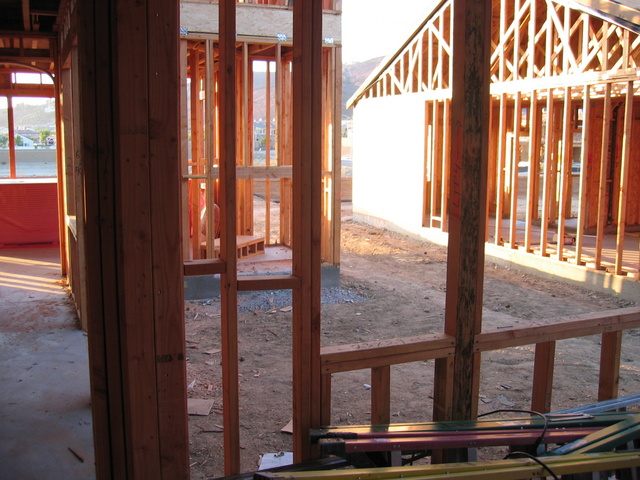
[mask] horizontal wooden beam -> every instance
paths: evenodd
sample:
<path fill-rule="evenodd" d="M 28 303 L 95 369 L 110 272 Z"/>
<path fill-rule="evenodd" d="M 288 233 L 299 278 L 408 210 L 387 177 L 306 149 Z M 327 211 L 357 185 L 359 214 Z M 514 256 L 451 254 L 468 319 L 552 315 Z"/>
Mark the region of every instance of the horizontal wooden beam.
<path fill-rule="evenodd" d="M 184 277 L 190 276 L 209 275 L 221 274 L 226 272 L 226 263 L 219 259 L 204 259 L 200 260 L 194 260 L 184 261 L 183 265 Z"/>
<path fill-rule="evenodd" d="M 238 287 L 238 291 L 253 291 L 276 290 L 292 290 L 298 288 L 300 285 L 300 280 L 298 277 L 291 275 L 270 275 L 256 276 L 252 275 L 250 276 L 239 276 L 237 281 Z"/>
<path fill-rule="evenodd" d="M 565 339 L 625 330 L 640 327 L 640 306 L 565 317 L 548 320 L 544 324 L 508 330 L 504 330 L 488 333 L 483 333 L 477 336 L 474 348 L 474 352 L 481 352 L 495 350 L 503 348 L 549 342 Z"/>
<path fill-rule="evenodd" d="M 416 361 L 420 361 L 451 356 L 454 352 L 454 337 L 444 334 L 432 334 L 428 335 L 337 346 L 321 348 L 321 370 L 323 374 L 378 367 Z"/>
<path fill-rule="evenodd" d="M 546 471 L 534 459 L 524 458 L 515 458 L 504 460 L 486 460 L 482 461 L 423 465 L 409 467 L 367 468 L 334 471 L 276 472 L 259 472 L 253 477 L 264 480 L 271 479 L 327 479 L 354 480 L 362 478 L 373 480 L 379 480 L 391 478 L 412 478 L 416 477 L 443 480 L 450 478 L 487 479 L 515 479 L 537 477 L 542 476 Z M 630 468 L 640 465 L 640 453 L 635 451 L 620 453 L 601 453 L 585 455 L 566 455 L 554 457 L 545 457 L 544 462 L 556 475 L 566 475 L 572 473 L 579 473 Z"/>
<path fill-rule="evenodd" d="M 286 165 L 284 166 L 240 166 L 236 168 L 236 178 L 241 179 L 252 179 L 275 178 L 292 178 L 292 165 Z M 215 179 L 219 179 L 219 167 L 213 167 L 211 173 L 211 177 Z"/>
<path fill-rule="evenodd" d="M 632 81 L 640 79 L 640 74 L 636 68 L 630 68 L 604 72 L 589 72 L 577 74 L 560 75 L 549 77 L 544 77 L 514 81 L 491 83 L 491 94 L 526 92 L 534 90 L 543 90 L 551 88 L 561 88 L 579 85 L 589 85 L 624 82 Z"/>
<path fill-rule="evenodd" d="M 15 97 L 41 97 L 54 98 L 55 94 L 54 87 L 53 85 L 44 85 L 39 88 L 18 88 L 0 89 L 0 96 Z"/>

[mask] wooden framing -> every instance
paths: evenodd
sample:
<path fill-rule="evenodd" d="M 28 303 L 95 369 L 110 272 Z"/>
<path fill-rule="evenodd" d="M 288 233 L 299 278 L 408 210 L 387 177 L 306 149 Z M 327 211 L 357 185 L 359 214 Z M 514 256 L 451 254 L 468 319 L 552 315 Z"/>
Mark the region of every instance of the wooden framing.
<path fill-rule="evenodd" d="M 568 318 L 515 329 L 484 333 L 480 328 L 485 202 L 491 197 L 513 218 L 517 140 L 529 134 L 529 168 L 535 178 L 527 179 L 526 238 L 522 243 L 510 221 L 508 237 L 498 232 L 495 242 L 508 238 L 509 247 L 536 250 L 534 220 L 556 220 L 566 227 L 570 168 L 566 158 L 576 125 L 575 106 L 583 105 L 582 124 L 592 127 L 580 144 L 591 152 L 607 152 L 605 135 L 620 140 L 622 155 L 613 169 L 603 154 L 593 171 L 585 168 L 591 158 L 582 151 L 581 191 L 592 191 L 610 171 L 620 182 L 614 195 L 603 188 L 598 196 L 616 223 L 628 226 L 639 210 L 626 196 L 637 184 L 633 112 L 640 41 L 636 33 L 553 0 L 521 0 L 499 15 L 501 26 L 493 31 L 493 63 L 488 63 L 490 2 L 456 1 L 454 17 L 450 1 L 441 1 L 419 31 L 421 37 L 404 45 L 397 63 L 391 62 L 361 98 L 404 93 L 422 94 L 433 131 L 428 146 L 430 181 L 437 170 L 443 175 L 435 195 L 425 195 L 440 214 L 440 229 L 449 229 L 451 241 L 445 332 L 436 336 L 320 349 L 320 272 L 324 227 L 336 234 L 336 131 L 326 127 L 336 113 L 337 92 L 326 89 L 339 67 L 340 47 L 322 47 L 322 7 L 337 7 L 321 0 L 295 3 L 293 13 L 294 42 L 269 41 L 267 56 L 253 39 L 236 39 L 235 1 L 219 2 L 220 33 L 188 36 L 178 42 L 178 2 L 112 0 L 69 2 L 59 51 L 64 52 L 61 92 L 66 200 L 70 271 L 77 278 L 73 290 L 88 327 L 97 478 L 189 478 L 186 400 L 183 275 L 217 274 L 221 275 L 225 448 L 225 473 L 239 472 L 239 425 L 237 292 L 284 287 L 293 291 L 293 394 L 295 459 L 304 460 L 316 455 L 308 436 L 310 429 L 330 420 L 330 375 L 354 368 L 372 368 L 372 419 L 389 421 L 390 365 L 418 359 L 436 359 L 436 415 L 460 418 L 475 415 L 480 353 L 520 345 L 537 344 L 533 392 L 536 406 L 547 409 L 551 398 L 554 344 L 558 339 L 603 334 L 599 398 L 610 398 L 617 393 L 622 330 L 640 327 L 640 310 L 634 308 Z M 281 183 L 282 217 L 288 219 L 279 237 L 294 249 L 292 275 L 238 278 L 236 266 L 237 235 L 251 228 L 251 215 L 237 210 L 253 192 L 250 183 L 257 175 Z M 276 62 L 277 129 L 289 133 L 276 136 L 276 157 L 258 171 L 251 162 L 247 133 L 251 111 L 251 80 L 247 67 L 254 55 Z M 199 259 L 181 213 L 198 222 L 188 209 L 200 209 L 200 183 L 206 184 L 206 204 L 220 206 L 220 254 L 218 259 Z M 555 171 L 543 184 L 543 212 L 539 212 L 538 159 L 530 152 L 545 149 L 544 172 Z M 539 251 L 565 259 L 564 238 L 554 242 L 544 238 Z M 490 150 L 486 130 L 490 125 L 513 126 L 513 135 L 500 135 Z M 207 252 L 213 252 L 215 225 L 214 208 L 207 209 Z M 581 217 L 585 229 L 607 226 L 593 208 Z M 489 121 L 489 74 L 495 78 L 491 93 L 500 100 L 499 114 Z M 181 141 L 180 126 L 192 125 L 191 164 L 183 157 L 189 143 Z M 490 165 L 496 171 L 511 168 L 491 189 L 484 186 Z M 467 41 L 479 51 L 462 48 L 474 22 L 485 41 Z M 487 153 L 495 150 L 501 159 L 488 166 Z M 191 80 L 190 116 L 184 95 Z M 462 97 L 472 84 L 477 97 Z M 185 242 L 194 256 L 185 262 Z M 615 270 L 630 271 L 616 259 Z M 467 72 L 452 80 L 452 71 Z M 462 187 L 472 193 L 462 200 Z M 611 131 L 615 120 L 623 129 Z"/>
<path fill-rule="evenodd" d="M 283 34 L 279 37 L 254 37 L 243 32 L 238 34 L 236 46 L 237 90 L 236 94 L 238 127 L 236 141 L 238 153 L 237 167 L 237 235 L 264 235 L 267 247 L 275 244 L 293 248 L 292 229 L 292 179 L 293 131 L 291 94 L 292 76 L 292 44 L 290 36 Z M 191 114 L 187 122 L 187 128 L 191 133 L 191 146 L 183 155 L 183 188 L 189 191 L 190 204 L 182 207 L 191 220 L 183 225 L 183 243 L 191 247 L 185 247 L 185 259 L 212 258 L 216 255 L 213 243 L 220 230 L 209 227 L 220 223 L 214 217 L 214 205 L 220 200 L 218 159 L 219 127 L 215 115 L 220 96 L 213 93 L 216 83 L 218 34 L 215 25 L 209 25 L 209 32 L 185 33 L 182 38 L 188 42 L 188 68 L 183 74 L 190 82 Z M 341 48 L 339 44 L 323 44 L 322 85 L 323 125 L 322 164 L 323 206 L 321 256 L 324 265 L 339 265 L 340 209 L 340 149 Z M 266 67 L 266 131 L 264 159 L 257 157 L 254 145 L 254 125 L 258 115 L 254 113 L 255 79 L 262 75 L 259 63 Z M 265 201 L 264 224 L 258 227 L 254 219 L 254 196 L 259 194 Z M 271 201 L 279 202 L 279 215 L 272 219 Z M 335 13 L 326 13 L 322 16 L 334 17 Z M 334 6 L 325 1 L 323 7 Z M 202 4 L 203 13 L 209 8 Z"/>
<path fill-rule="evenodd" d="M 623 246 L 634 241 L 628 234 L 640 231 L 640 175 L 634 173 L 640 164 L 640 153 L 629 147 L 633 142 L 633 108 L 640 106 L 640 28 L 620 10 L 609 10 L 607 5 L 588 6 L 556 0 L 519 0 L 511 3 L 494 0 L 490 66 L 492 102 L 488 189 L 488 243 L 607 272 L 636 281 L 640 276 L 639 269 Z M 424 21 L 393 56 L 383 62 L 349 102 L 350 106 L 382 96 L 413 95 L 425 104 L 425 158 L 424 205 L 420 228 L 406 222 L 398 227 L 431 237 L 427 229 L 447 233 L 451 215 L 446 210 L 450 172 L 447 149 L 452 137 L 446 106 L 451 94 L 451 0 L 444 0 L 435 4 Z"/>
<path fill-rule="evenodd" d="M 455 339 L 455 354 L 453 364 L 447 359 L 437 360 L 439 372 L 435 379 L 434 418 L 438 420 L 456 420 L 476 417 L 480 367 L 479 355 L 470 354 L 476 336 L 481 330 L 483 280 L 484 276 L 484 246 L 485 235 L 484 222 L 479 221 L 485 212 L 488 144 L 489 94 L 489 74 L 488 69 L 491 5 L 490 1 L 457 1 L 453 5 L 453 69 L 461 74 L 452 77 L 451 120 L 446 126 L 450 128 L 454 146 L 450 155 L 449 238 L 445 319 L 444 332 Z"/>

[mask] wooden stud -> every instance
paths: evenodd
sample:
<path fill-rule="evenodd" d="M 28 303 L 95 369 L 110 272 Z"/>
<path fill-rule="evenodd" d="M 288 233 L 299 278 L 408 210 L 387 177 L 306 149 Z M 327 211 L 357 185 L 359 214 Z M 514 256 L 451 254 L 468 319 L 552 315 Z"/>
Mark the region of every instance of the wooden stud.
<path fill-rule="evenodd" d="M 179 58 L 185 59 L 187 52 L 181 51 L 176 33 L 179 29 L 179 3 L 162 0 L 147 0 L 148 41 L 148 62 L 145 66 L 149 71 L 148 88 L 150 101 L 148 105 L 148 126 L 150 194 L 151 206 L 150 224 L 153 235 L 151 245 L 152 258 L 153 302 L 155 325 L 156 377 L 158 401 L 157 418 L 159 433 L 159 461 L 162 478 L 189 480 L 189 441 L 187 407 L 186 347 L 184 317 L 184 298 L 180 220 L 181 177 L 180 156 L 181 149 L 180 94 L 181 90 Z"/>
<path fill-rule="evenodd" d="M 269 59 L 266 63 L 266 124 L 265 163 L 266 167 L 270 167 L 271 163 L 271 80 L 271 62 Z M 271 244 L 271 180 L 268 178 L 264 179 L 265 185 L 265 237 L 267 245 Z"/>
<path fill-rule="evenodd" d="M 215 182 L 212 175 L 213 166 L 216 158 L 216 151 L 220 152 L 219 162 L 222 163 L 222 155 L 216 133 L 222 138 L 220 131 L 216 126 L 215 106 L 216 102 L 214 82 L 214 63 L 213 42 L 210 38 L 205 41 L 205 72 L 204 83 L 205 91 L 204 114 L 204 154 L 205 159 L 204 172 L 206 176 L 205 186 L 206 250 L 206 258 L 213 258 L 215 237 L 214 196 L 214 188 Z M 197 195 L 200 196 L 200 188 L 196 188 Z M 198 197 L 198 213 L 200 210 L 200 201 Z M 219 92 L 225 92 L 220 85 Z M 224 223 L 220 221 L 221 229 Z M 198 240 L 198 250 L 201 242 Z M 222 118 L 222 113 L 217 114 Z M 225 94 L 219 93 L 221 97 Z"/>
<path fill-rule="evenodd" d="M 494 241 L 496 245 L 504 245 L 502 233 L 502 221 L 504 213 L 505 166 L 507 143 L 506 139 L 507 127 L 507 98 L 505 93 L 500 96 L 500 107 L 498 133 L 498 155 L 496 161 L 496 172 L 497 176 L 496 187 L 495 233 L 494 234 Z M 501 59 L 501 70 L 504 70 L 504 59 Z"/>
<path fill-rule="evenodd" d="M 564 92 L 563 121 L 562 144 L 562 153 L 560 173 L 560 187 L 559 213 L 557 225 L 557 261 L 564 261 L 564 245 L 566 221 L 571 215 L 571 195 L 570 190 L 571 184 L 570 179 L 573 156 L 572 104 L 571 87 L 565 87 Z"/>
<path fill-rule="evenodd" d="M 438 102 L 434 100 L 432 103 L 432 116 L 431 123 L 432 127 L 431 142 L 432 161 L 431 178 L 431 225 L 433 228 L 434 220 L 440 221 L 440 229 L 444 223 L 441 216 L 441 194 L 439 199 L 438 195 L 441 190 L 442 175 L 440 169 L 440 162 L 437 161 L 439 150 L 438 143 L 442 136 L 440 133 L 442 127 L 439 123 L 439 107 Z"/>
<path fill-rule="evenodd" d="M 553 89 L 547 89 L 546 112 L 546 123 L 545 134 L 544 157 L 543 186 L 543 190 L 542 211 L 540 219 L 541 224 L 540 229 L 540 256 L 548 256 L 547 249 L 548 243 L 549 221 L 552 198 L 552 192 L 551 185 L 553 181 L 551 177 L 555 174 L 552 167 L 553 163 L 553 150 L 554 138 L 553 131 L 554 108 Z"/>
<path fill-rule="evenodd" d="M 58 226 L 59 248 L 61 271 L 62 276 L 66 276 L 68 272 L 67 243 L 67 238 L 66 234 L 67 230 L 65 208 L 66 193 L 65 192 L 65 184 L 64 157 L 62 145 L 58 145 L 56 149 L 57 194 L 58 208 Z M 62 69 L 61 62 L 56 63 L 55 98 L 55 112 L 56 132 L 63 133 L 62 120 L 62 100 L 61 96 L 62 92 Z"/>
<path fill-rule="evenodd" d="M 7 96 L 8 116 L 7 118 L 8 122 L 8 127 L 9 165 L 9 178 L 13 179 L 17 178 L 16 156 L 15 129 L 14 117 L 13 102 L 13 96 Z"/>
<path fill-rule="evenodd" d="M 631 158 L 630 157 L 630 152 L 633 118 L 634 82 L 630 81 L 627 86 L 624 115 L 624 122 L 622 144 L 620 155 L 620 177 L 618 191 L 618 211 L 616 244 L 615 273 L 618 275 L 623 275 L 623 261 L 624 251 L 627 204 L 629 197 L 629 174 Z M 636 190 L 636 195 L 640 194 Z"/>
<path fill-rule="evenodd" d="M 390 383 L 391 379 L 389 366 L 376 367 L 371 369 L 371 423 L 374 425 L 390 424 Z"/>
<path fill-rule="evenodd" d="M 453 39 L 453 54 L 454 70 L 459 74 L 453 76 L 451 115 L 452 142 L 451 167 L 451 191 L 449 209 L 450 224 L 447 277 L 447 296 L 445 314 L 445 333 L 456 338 L 456 354 L 453 366 L 440 364 L 435 381 L 434 412 L 446 412 L 450 401 L 452 419 L 474 418 L 476 414 L 479 384 L 479 356 L 471 353 L 476 334 L 481 331 L 485 227 L 487 164 L 488 148 L 490 35 L 491 29 L 491 1 L 457 1 L 453 5 L 454 26 Z M 451 399 L 441 397 L 442 385 L 446 385 L 452 380 Z"/>
<path fill-rule="evenodd" d="M 220 259 L 226 263 L 226 272 L 220 277 L 221 303 L 221 338 L 222 348 L 225 475 L 238 474 L 240 470 L 240 440 L 238 364 L 237 287 L 236 230 L 236 140 L 237 115 L 236 104 L 236 1 L 221 1 L 219 5 L 220 12 L 219 73 L 219 122 L 218 126 L 220 138 L 220 212 L 221 218 Z"/>
<path fill-rule="evenodd" d="M 181 217 L 182 221 L 181 229 L 182 235 L 182 259 L 192 259 L 191 248 L 191 241 L 194 237 L 199 239 L 199 232 L 197 224 L 190 225 L 193 217 L 190 213 L 190 191 L 189 193 L 190 182 L 187 177 L 189 173 L 188 156 L 188 138 L 187 85 L 188 53 L 188 41 L 181 38 L 180 43 L 179 59 L 180 63 L 180 148 L 181 170 L 181 207 L 183 213 Z"/>
<path fill-rule="evenodd" d="M 576 243 L 576 265 L 583 265 L 582 253 L 584 242 L 584 232 L 586 223 L 587 193 L 587 170 L 589 167 L 589 150 L 592 124 L 591 119 L 591 98 L 590 100 L 591 87 L 587 84 L 584 88 L 583 99 L 583 114 L 581 147 L 580 170 L 579 201 Z"/>
<path fill-rule="evenodd" d="M 556 342 L 551 341 L 542 343 L 536 345 L 535 353 L 531 409 L 536 412 L 543 413 L 547 413 L 551 411 L 551 403 L 552 397 Z"/>
<path fill-rule="evenodd" d="M 341 233 L 341 220 L 342 210 L 341 206 L 342 198 L 342 186 L 341 182 L 342 172 L 342 164 L 341 160 L 342 150 L 341 134 L 342 104 L 342 47 L 339 45 L 333 48 L 333 80 L 334 84 L 332 122 L 333 130 L 333 150 L 331 154 L 332 160 L 332 198 L 331 202 L 332 208 L 332 221 L 330 238 L 331 248 L 331 254 L 324 260 L 333 265 L 340 265 Z"/>
<path fill-rule="evenodd" d="M 309 438 L 309 430 L 319 426 L 321 414 L 317 400 L 320 396 L 320 292 L 321 280 L 319 243 L 321 235 L 321 170 L 322 96 L 321 86 L 322 46 L 322 8 L 321 0 L 294 3 L 293 120 L 293 187 L 294 191 L 293 220 L 294 239 L 293 252 L 293 274 L 300 278 L 300 288 L 293 291 L 293 414 L 294 426 L 293 439 L 294 461 L 299 462 L 312 458 L 312 453 Z"/>
<path fill-rule="evenodd" d="M 511 158 L 510 169 L 511 173 L 510 180 L 510 194 L 511 198 L 510 213 L 510 234 L 509 238 L 510 248 L 515 249 L 517 246 L 517 234 L 518 208 L 519 164 L 520 138 L 522 111 L 522 94 L 518 92 L 515 98 L 513 118 L 513 144 L 511 150 Z"/>
<path fill-rule="evenodd" d="M 441 149 L 441 176 L 442 180 L 441 187 L 441 197 L 440 201 L 441 209 L 440 215 L 441 221 L 441 230 L 448 233 L 448 226 L 449 208 L 448 201 L 450 193 L 450 163 L 449 161 L 451 153 L 451 130 L 450 126 L 451 108 L 451 100 L 444 99 L 442 107 L 442 113 L 443 137 L 440 141 Z"/>
<path fill-rule="evenodd" d="M 332 388 L 332 374 L 321 374 L 321 395 L 320 399 L 321 411 L 320 425 L 323 426 L 331 425 L 331 416 L 332 394 L 331 396 Z"/>
<path fill-rule="evenodd" d="M 200 72 L 200 63 L 201 55 L 199 47 L 194 47 L 189 53 L 189 67 L 191 74 L 190 108 L 192 174 L 202 174 L 206 172 L 207 164 L 205 159 L 205 166 L 201 166 L 201 159 L 205 158 L 203 132 L 207 141 L 211 135 L 209 130 L 205 131 L 205 125 L 203 125 L 202 102 L 200 95 L 203 91 L 207 96 L 213 93 L 209 90 L 202 90 L 201 86 L 204 81 Z M 200 214 L 201 210 L 201 182 L 192 178 L 189 182 L 190 196 L 190 226 L 192 230 L 190 248 L 190 258 L 197 259 L 201 257 L 201 243 L 202 221 Z M 207 65 L 205 57 L 205 76 L 210 74 L 206 73 L 211 66 Z M 207 126 L 211 127 L 207 120 Z"/>
<path fill-rule="evenodd" d="M 618 392 L 622 338 L 622 331 L 614 331 L 608 332 L 602 334 L 599 382 L 598 401 L 602 401 L 617 398 Z"/>
<path fill-rule="evenodd" d="M 604 238 L 604 232 L 607 221 L 607 175 L 609 159 L 610 137 L 611 105 L 611 84 L 607 83 L 605 87 L 605 94 L 602 121 L 602 137 L 600 155 L 600 176 L 598 192 L 598 208 L 596 238 L 595 259 L 595 268 L 600 270 L 602 262 L 602 254 Z"/>

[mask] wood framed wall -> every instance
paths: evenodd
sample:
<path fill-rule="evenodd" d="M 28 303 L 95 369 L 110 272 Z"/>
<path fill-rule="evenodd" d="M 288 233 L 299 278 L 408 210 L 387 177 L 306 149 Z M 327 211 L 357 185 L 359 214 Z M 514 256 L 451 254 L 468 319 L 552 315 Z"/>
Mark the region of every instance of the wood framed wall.
<path fill-rule="evenodd" d="M 237 235 L 264 235 L 267 245 L 281 245 L 292 247 L 292 157 L 293 153 L 292 92 L 292 43 L 266 39 L 255 40 L 239 38 L 236 47 L 236 75 L 237 133 Z M 214 246 L 220 227 L 212 229 L 208 225 L 219 225 L 213 205 L 219 201 L 219 119 L 215 116 L 220 99 L 217 89 L 218 81 L 218 40 L 214 34 L 184 37 L 187 58 L 182 73 L 184 86 L 190 85 L 188 114 L 185 109 L 182 115 L 186 120 L 185 128 L 191 133 L 189 148 L 183 149 L 183 215 L 191 220 L 183 223 L 184 259 L 216 258 L 218 250 Z M 341 67 L 340 45 L 332 45 L 323 47 L 322 77 L 323 81 L 323 126 L 322 163 L 323 213 L 321 251 L 323 263 L 330 265 L 339 265 L 340 199 L 340 108 L 341 89 L 340 76 Z M 254 161 L 254 78 L 265 73 L 254 71 L 254 61 L 269 67 L 269 89 L 264 92 L 272 121 L 266 123 L 270 148 L 265 151 L 265 159 L 258 164 Z M 266 204 L 264 226 L 257 233 L 254 218 L 254 183 L 259 181 L 261 194 Z M 270 207 L 272 200 L 278 203 L 278 214 L 274 216 Z"/>
<path fill-rule="evenodd" d="M 74 17 L 68 24 L 77 26 L 61 39 L 63 45 L 71 45 L 69 71 L 64 72 L 63 100 L 66 158 L 73 171 L 68 173 L 67 214 L 75 213 L 74 253 L 69 257 L 77 272 L 75 287 L 82 288 L 85 305 L 81 313 L 87 322 L 97 478 L 189 478 L 184 325 L 184 311 L 180 225 L 179 101 L 178 36 L 178 2 L 116 0 L 104 2 L 78 2 L 69 14 Z M 82 199 L 82 209 L 75 209 L 78 199 Z"/>
<path fill-rule="evenodd" d="M 630 132 L 634 131 L 640 94 L 640 29 L 634 29 L 632 25 L 561 0 L 518 0 L 514 2 L 493 2 L 491 71 L 491 99 L 487 225 L 487 241 L 496 245 L 639 280 L 640 276 L 632 235 L 640 230 L 639 153 L 633 146 L 637 140 Z M 449 124 L 451 89 L 451 0 L 438 3 L 425 21 L 390 60 L 379 68 L 372 80 L 353 97 L 351 104 L 382 96 L 414 95 L 425 103 L 425 147 L 423 228 L 447 232 L 450 215 L 448 210 L 450 167 L 448 158 L 452 140 Z"/>

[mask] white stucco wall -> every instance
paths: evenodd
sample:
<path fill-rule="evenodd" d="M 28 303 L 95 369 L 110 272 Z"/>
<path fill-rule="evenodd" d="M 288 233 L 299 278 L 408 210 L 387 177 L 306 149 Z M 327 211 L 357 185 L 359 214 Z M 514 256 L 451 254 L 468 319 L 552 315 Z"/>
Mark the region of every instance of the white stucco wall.
<path fill-rule="evenodd" d="M 356 219 L 362 216 L 372 217 L 393 224 L 396 229 L 419 234 L 422 228 L 422 219 L 424 180 L 424 149 L 425 103 L 420 94 L 360 100 L 354 110 L 353 145 L 353 209 Z"/>

